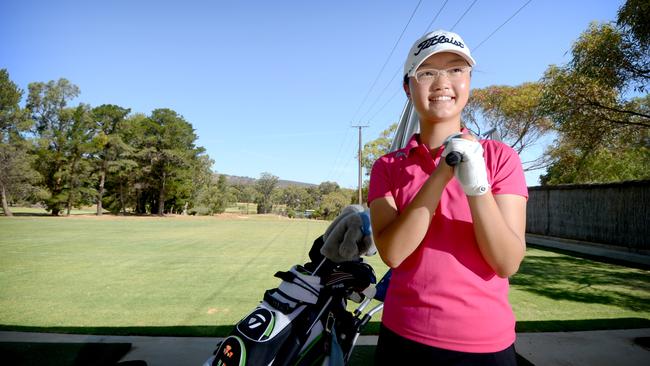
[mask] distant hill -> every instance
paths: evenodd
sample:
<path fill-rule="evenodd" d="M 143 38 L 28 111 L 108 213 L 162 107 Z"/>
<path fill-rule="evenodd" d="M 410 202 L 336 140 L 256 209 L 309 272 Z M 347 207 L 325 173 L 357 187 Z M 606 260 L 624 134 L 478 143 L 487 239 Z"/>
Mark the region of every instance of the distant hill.
<path fill-rule="evenodd" d="M 226 181 L 230 184 L 253 185 L 257 180 L 257 179 L 249 177 L 236 176 L 232 175 L 222 174 L 226 177 Z M 289 186 L 310 187 L 315 187 L 319 185 L 309 183 L 299 182 L 279 179 L 277 187 L 282 188 Z"/>

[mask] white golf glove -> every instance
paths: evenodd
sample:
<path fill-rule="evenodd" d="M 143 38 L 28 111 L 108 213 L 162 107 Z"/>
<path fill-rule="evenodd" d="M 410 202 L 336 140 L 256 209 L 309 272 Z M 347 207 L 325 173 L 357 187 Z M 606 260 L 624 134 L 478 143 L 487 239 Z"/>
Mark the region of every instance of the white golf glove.
<path fill-rule="evenodd" d="M 443 158 L 451 152 L 456 151 L 462 155 L 462 159 L 460 163 L 454 167 L 454 172 L 455 176 L 461 185 L 467 196 L 479 196 L 488 192 L 490 188 L 487 176 L 487 171 L 485 161 L 483 155 L 484 150 L 479 142 L 457 137 L 452 137 L 447 143 L 442 154 Z"/>

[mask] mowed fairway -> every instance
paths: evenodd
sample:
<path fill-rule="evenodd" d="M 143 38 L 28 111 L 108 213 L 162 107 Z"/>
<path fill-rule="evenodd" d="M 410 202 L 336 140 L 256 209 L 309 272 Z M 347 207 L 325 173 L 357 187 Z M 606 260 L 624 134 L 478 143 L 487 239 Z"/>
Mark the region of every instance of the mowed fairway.
<path fill-rule="evenodd" d="M 280 281 L 272 274 L 308 261 L 308 253 L 313 241 L 325 231 L 330 222 L 310 220 L 293 220 L 271 216 L 173 217 L 125 217 L 84 215 L 66 217 L 26 216 L 0 219 L 0 329 L 44 330 L 110 334 L 212 335 L 225 334 L 229 328 L 255 307 L 266 289 L 276 287 Z M 632 323 L 647 326 L 650 318 L 650 272 L 572 257 L 566 255 L 530 248 L 519 272 L 512 278 L 511 299 L 521 330 L 566 330 L 566 321 L 580 321 L 579 327 L 606 328 Z M 368 259 L 380 278 L 388 269 L 377 255 Z M 374 322 L 369 329 L 376 332 L 377 326 Z M 381 314 L 376 314 L 372 321 L 379 321 Z"/>
<path fill-rule="evenodd" d="M 246 219 L 124 217 L 98 217 L 20 217 L 0 220 L 0 230 L 3 234 L 0 240 L 0 324 L 47 327 L 143 327 L 233 324 L 256 305 L 265 289 L 277 286 L 279 280 L 272 275 L 277 271 L 287 269 L 293 264 L 305 262 L 311 244 L 326 228 L 329 223 L 321 221 L 292 220 L 269 217 Z"/>

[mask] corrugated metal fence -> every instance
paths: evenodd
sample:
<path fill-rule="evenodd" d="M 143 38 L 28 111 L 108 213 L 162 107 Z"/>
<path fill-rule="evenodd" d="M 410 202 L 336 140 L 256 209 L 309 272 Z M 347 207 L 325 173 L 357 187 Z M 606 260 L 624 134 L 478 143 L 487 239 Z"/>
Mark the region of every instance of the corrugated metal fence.
<path fill-rule="evenodd" d="M 575 185 L 529 187 L 529 197 L 527 209 L 527 232 L 537 234 L 612 245 L 625 247 L 632 251 L 650 251 L 650 181 L 634 181 L 609 184 Z"/>

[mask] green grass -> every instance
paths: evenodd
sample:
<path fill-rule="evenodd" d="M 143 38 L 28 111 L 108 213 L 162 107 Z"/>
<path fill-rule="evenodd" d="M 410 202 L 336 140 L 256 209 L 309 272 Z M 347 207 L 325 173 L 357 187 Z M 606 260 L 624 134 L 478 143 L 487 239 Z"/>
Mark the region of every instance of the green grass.
<path fill-rule="evenodd" d="M 560 320 L 568 321 L 590 319 L 604 319 L 634 317 L 650 318 L 650 271 L 632 268 L 570 256 L 558 253 L 529 248 L 525 259 L 519 271 L 511 280 L 512 289 L 510 298 L 513 308 L 519 319 L 527 321 Z"/>
<path fill-rule="evenodd" d="M 265 289 L 276 287 L 280 281 L 272 276 L 277 271 L 308 260 L 307 254 L 314 239 L 323 233 L 329 223 L 324 221 L 283 219 L 272 216 L 256 215 L 245 218 L 183 217 L 97 217 L 80 215 L 68 217 L 19 216 L 0 220 L 0 329 L 108 334 L 185 335 L 223 335 L 260 301 Z M 650 322 L 650 272 L 587 260 L 535 249 L 528 249 L 527 257 L 519 272 L 512 280 L 511 301 L 519 322 L 518 330 L 533 331 L 542 330 L 593 329 L 645 326 Z M 369 260 L 380 278 L 387 269 L 376 255 Z M 377 330 L 377 321 L 368 326 L 370 333 Z"/>

